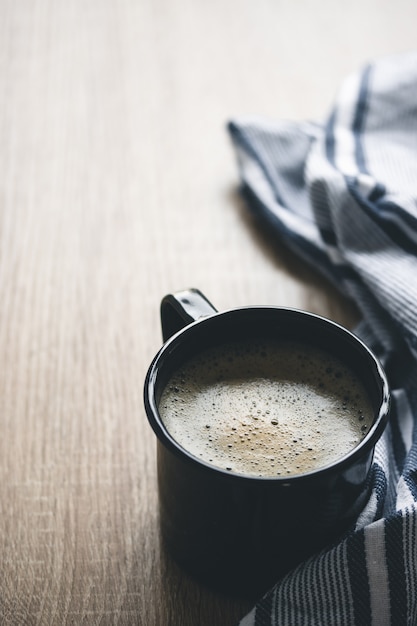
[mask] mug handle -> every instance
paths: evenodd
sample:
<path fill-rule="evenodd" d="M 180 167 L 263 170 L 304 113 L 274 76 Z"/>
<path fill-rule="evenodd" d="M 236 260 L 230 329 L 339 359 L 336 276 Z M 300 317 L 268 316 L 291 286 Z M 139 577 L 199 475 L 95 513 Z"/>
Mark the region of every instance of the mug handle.
<path fill-rule="evenodd" d="M 186 290 L 167 295 L 161 300 L 160 310 L 163 341 L 167 341 L 171 336 L 184 327 L 202 317 L 214 314 L 218 311 L 199 290 L 194 288 L 191 288 Z"/>

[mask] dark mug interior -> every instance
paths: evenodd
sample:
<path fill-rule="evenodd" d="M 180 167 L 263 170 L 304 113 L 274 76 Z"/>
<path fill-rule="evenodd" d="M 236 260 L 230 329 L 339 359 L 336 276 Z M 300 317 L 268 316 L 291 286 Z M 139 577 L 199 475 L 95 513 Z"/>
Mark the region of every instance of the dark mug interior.
<path fill-rule="evenodd" d="M 374 448 L 386 425 L 389 409 L 389 390 L 385 375 L 376 357 L 356 336 L 339 325 L 319 316 L 293 309 L 273 307 L 248 307 L 221 312 L 212 312 L 180 329 L 165 343 L 151 364 L 145 382 L 145 406 L 149 422 L 157 436 L 157 457 L 161 531 L 167 547 L 176 560 L 193 575 L 212 586 L 233 593 L 253 597 L 262 593 L 281 576 L 304 559 L 337 539 L 351 527 L 369 497 L 369 475 Z M 318 347 L 339 358 L 352 368 L 367 389 L 374 412 L 373 424 L 366 436 L 356 448 L 335 463 L 311 472 L 282 478 L 256 477 L 228 472 L 196 458 L 178 444 L 166 429 L 159 414 L 158 405 L 163 390 L 174 372 L 192 357 L 211 347 L 248 339 L 278 340 L 283 339 Z"/>

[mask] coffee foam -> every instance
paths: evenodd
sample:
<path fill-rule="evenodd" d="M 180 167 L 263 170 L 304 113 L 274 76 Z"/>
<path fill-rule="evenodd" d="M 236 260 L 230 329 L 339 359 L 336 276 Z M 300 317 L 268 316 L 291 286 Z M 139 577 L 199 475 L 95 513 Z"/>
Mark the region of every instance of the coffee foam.
<path fill-rule="evenodd" d="M 210 349 L 185 364 L 172 378 L 164 390 L 159 405 L 161 419 L 174 439 L 194 456 L 220 468 L 241 474 L 268 477 L 302 474 L 327 465 L 342 457 L 359 444 L 369 430 L 373 420 L 373 412 L 366 390 L 354 374 L 339 360 L 320 350 L 291 342 L 279 343 L 249 341 Z"/>

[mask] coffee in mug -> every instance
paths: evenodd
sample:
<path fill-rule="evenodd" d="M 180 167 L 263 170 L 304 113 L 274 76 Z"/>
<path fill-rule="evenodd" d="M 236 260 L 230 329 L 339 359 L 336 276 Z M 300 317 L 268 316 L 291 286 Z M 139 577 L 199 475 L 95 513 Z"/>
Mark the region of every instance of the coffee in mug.
<path fill-rule="evenodd" d="M 146 376 L 144 394 L 146 414 L 157 439 L 157 464 L 161 536 L 168 551 L 185 570 L 201 581 L 222 591 L 253 598 L 265 592 L 279 577 L 353 528 L 370 495 L 370 476 L 375 445 L 383 433 L 389 416 L 390 394 L 386 377 L 376 356 L 357 336 L 331 320 L 303 311 L 281 307 L 244 307 L 218 312 L 199 290 L 192 289 L 165 296 L 161 303 L 161 318 L 164 343 L 153 359 Z"/>
<path fill-rule="evenodd" d="M 339 359 L 319 348 L 291 341 L 247 340 L 207 349 L 184 364 L 172 377 L 163 391 L 159 405 L 162 420 L 169 432 L 181 446 L 200 460 L 231 472 L 258 477 L 282 477 L 310 472 L 326 466 L 347 454 L 364 439 L 373 421 L 373 409 L 364 385 L 351 369 Z"/>

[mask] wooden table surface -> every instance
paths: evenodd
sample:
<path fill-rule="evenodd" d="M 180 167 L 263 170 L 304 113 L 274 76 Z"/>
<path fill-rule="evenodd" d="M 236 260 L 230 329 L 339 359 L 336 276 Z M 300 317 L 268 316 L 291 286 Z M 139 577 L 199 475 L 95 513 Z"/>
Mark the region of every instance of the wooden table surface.
<path fill-rule="evenodd" d="M 251 608 L 248 602 L 214 594 L 185 576 L 159 546 L 154 436 L 147 423 L 142 400 L 143 381 L 150 360 L 160 346 L 159 303 L 163 294 L 195 285 L 220 309 L 247 304 L 284 304 L 318 312 L 351 326 L 356 312 L 309 268 L 289 253 L 249 217 L 237 193 L 238 171 L 225 127 L 231 116 L 254 113 L 278 118 L 323 119 L 344 76 L 370 59 L 414 47 L 417 6 L 414 0 L 353 0 L 347 4 L 328 0 L 193 0 L 0 0 L 0 20 L 0 624 L 113 624 L 153 626 L 226 626 L 234 624 Z"/>

